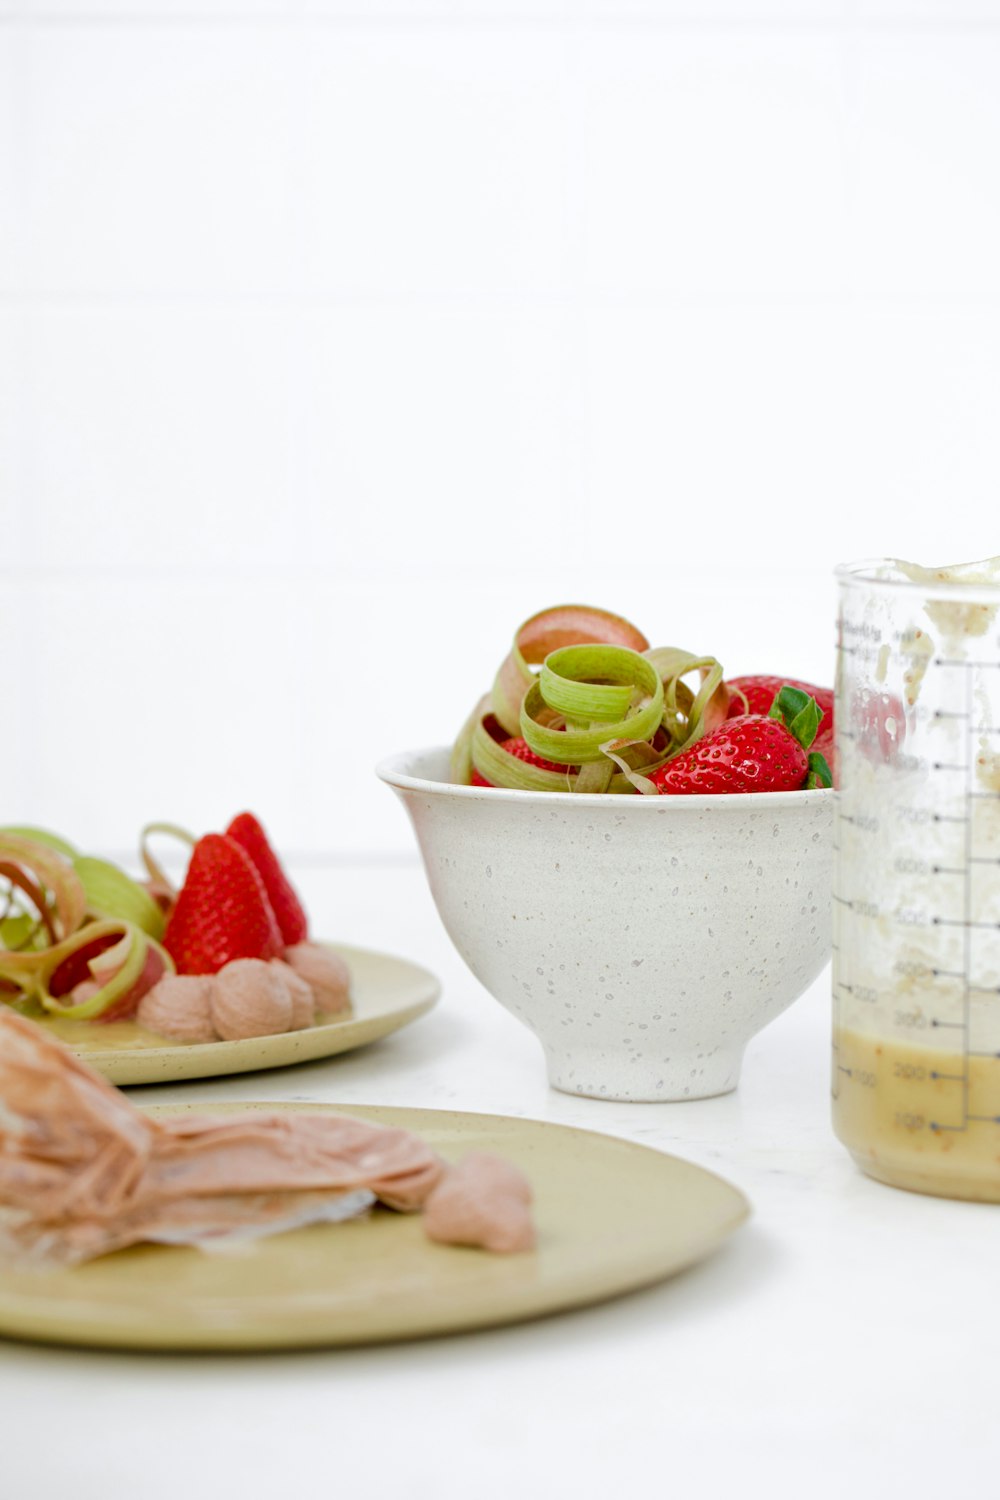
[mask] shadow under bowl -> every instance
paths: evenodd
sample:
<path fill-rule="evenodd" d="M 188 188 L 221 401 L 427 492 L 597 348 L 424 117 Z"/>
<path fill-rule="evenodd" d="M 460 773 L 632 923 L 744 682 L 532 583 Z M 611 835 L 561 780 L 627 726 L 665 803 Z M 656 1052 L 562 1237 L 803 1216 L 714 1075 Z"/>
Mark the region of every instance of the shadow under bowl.
<path fill-rule="evenodd" d="M 569 1093 L 626 1101 L 688 1100 L 725 1093 L 736 1087 L 746 1042 L 805 992 L 831 954 L 832 790 L 705 796 L 629 796 L 515 791 L 450 784 L 447 747 L 405 752 L 380 762 L 376 773 L 400 795 L 414 826 L 433 897 L 447 932 L 467 966 L 491 994 L 540 1038 L 552 1086 Z"/>

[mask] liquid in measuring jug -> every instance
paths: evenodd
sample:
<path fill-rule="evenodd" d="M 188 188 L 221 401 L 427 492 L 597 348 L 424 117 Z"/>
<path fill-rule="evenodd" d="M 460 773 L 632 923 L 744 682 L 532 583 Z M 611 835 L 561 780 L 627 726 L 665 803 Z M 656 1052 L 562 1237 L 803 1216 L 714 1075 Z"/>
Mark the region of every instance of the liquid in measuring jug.
<path fill-rule="evenodd" d="M 839 784 L 835 825 L 833 1094 L 835 1131 L 866 1173 L 896 1186 L 946 1196 L 1000 1202 L 1000 560 L 931 570 L 889 561 L 839 569 L 839 652 L 836 719 Z"/>

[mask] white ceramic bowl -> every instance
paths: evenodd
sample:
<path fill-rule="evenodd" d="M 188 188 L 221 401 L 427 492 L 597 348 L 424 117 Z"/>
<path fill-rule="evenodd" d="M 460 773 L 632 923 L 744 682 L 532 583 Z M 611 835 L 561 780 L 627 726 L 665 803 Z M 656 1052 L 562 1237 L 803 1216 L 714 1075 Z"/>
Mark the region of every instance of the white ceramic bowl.
<path fill-rule="evenodd" d="M 832 791 L 657 797 L 524 792 L 450 785 L 446 748 L 405 752 L 380 763 L 377 774 L 401 796 L 414 825 L 434 900 L 449 935 L 468 966 L 491 994 L 538 1035 L 545 1052 L 551 1085 L 567 1092 L 617 1100 L 684 1100 L 725 1093 L 736 1087 L 746 1042 L 802 994 L 828 959 L 831 942 Z"/>

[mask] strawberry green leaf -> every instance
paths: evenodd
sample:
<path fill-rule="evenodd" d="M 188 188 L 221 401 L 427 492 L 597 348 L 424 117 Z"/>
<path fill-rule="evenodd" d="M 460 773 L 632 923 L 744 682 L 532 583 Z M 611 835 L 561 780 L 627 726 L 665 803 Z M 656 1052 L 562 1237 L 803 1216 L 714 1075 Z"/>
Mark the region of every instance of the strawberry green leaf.
<path fill-rule="evenodd" d="M 814 698 L 801 690 L 786 684 L 777 695 L 768 716 L 783 723 L 803 749 L 808 750 L 815 738 L 822 720 L 822 711 Z"/>
<path fill-rule="evenodd" d="M 807 790 L 821 787 L 826 788 L 832 787 L 833 783 L 832 774 L 828 763 L 823 755 L 818 752 L 811 752 L 808 757 L 808 774 L 806 784 Z"/>

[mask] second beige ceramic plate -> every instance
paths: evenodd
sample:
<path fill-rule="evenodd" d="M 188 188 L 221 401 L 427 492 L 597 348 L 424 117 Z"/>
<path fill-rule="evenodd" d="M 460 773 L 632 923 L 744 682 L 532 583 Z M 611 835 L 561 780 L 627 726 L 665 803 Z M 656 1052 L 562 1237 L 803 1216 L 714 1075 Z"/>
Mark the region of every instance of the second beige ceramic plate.
<path fill-rule="evenodd" d="M 203 1043 L 169 1043 L 129 1021 L 101 1025 L 79 1022 L 53 1021 L 44 1023 L 85 1060 L 112 1083 L 123 1086 L 173 1082 L 254 1071 L 323 1058 L 364 1046 L 412 1022 L 431 1008 L 440 994 L 440 984 L 432 973 L 402 958 L 363 949 L 330 944 L 346 961 L 351 973 L 352 1010 L 342 1018 L 298 1031 L 235 1041 Z"/>
<path fill-rule="evenodd" d="M 67 1272 L 5 1272 L 0 1280 L 0 1333 L 50 1342 L 142 1349 L 263 1349 L 384 1342 L 514 1322 L 610 1298 L 668 1277 L 708 1255 L 747 1217 L 749 1204 L 738 1190 L 702 1168 L 635 1143 L 561 1126 L 496 1116 L 350 1105 L 352 1115 L 417 1132 L 446 1158 L 456 1159 L 473 1150 L 497 1153 L 520 1165 L 534 1187 L 538 1250 L 509 1256 L 433 1244 L 423 1234 L 419 1217 L 377 1209 L 365 1218 L 336 1225 L 319 1225 L 252 1243 L 237 1255 L 209 1254 L 186 1248 L 147 1246 L 121 1251 Z M 320 1112 L 316 1105 L 201 1106 L 201 1113 L 263 1109 Z"/>

